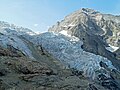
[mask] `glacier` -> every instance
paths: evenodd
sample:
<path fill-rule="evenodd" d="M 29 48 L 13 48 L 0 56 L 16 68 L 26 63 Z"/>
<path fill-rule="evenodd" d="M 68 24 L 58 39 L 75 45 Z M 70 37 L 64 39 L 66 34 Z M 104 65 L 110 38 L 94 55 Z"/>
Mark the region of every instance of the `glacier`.
<path fill-rule="evenodd" d="M 100 62 L 104 62 L 111 70 L 116 68 L 112 65 L 111 61 L 106 58 L 103 57 L 99 55 L 96 55 L 92 53 L 84 51 L 83 50 L 81 47 L 83 44 L 84 43 L 77 38 L 78 37 L 73 36 L 69 37 L 71 36 L 66 36 L 60 33 L 46 32 L 48 33 L 44 33 L 39 35 L 35 37 L 32 38 L 34 39 L 31 39 L 32 42 L 38 46 L 39 45 L 40 45 L 47 51 L 62 62 L 66 67 L 67 68 L 74 68 L 80 71 L 84 71 L 84 76 L 89 77 L 93 79 L 94 79 L 96 75 L 96 71 L 98 71 L 102 69 L 104 69 L 104 68 L 100 66 Z"/>

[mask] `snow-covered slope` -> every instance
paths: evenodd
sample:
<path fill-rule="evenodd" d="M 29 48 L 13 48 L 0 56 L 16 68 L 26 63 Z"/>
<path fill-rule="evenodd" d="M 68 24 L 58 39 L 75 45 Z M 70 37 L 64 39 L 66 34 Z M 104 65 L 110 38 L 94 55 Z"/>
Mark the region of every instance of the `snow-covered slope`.
<path fill-rule="evenodd" d="M 10 35 L 14 34 L 12 35 L 23 35 L 27 34 L 32 35 L 36 35 L 36 33 L 31 30 L 30 29 L 17 26 L 13 25 L 15 24 L 10 24 L 6 22 L 2 21 L 0 21 L 0 32 L 4 34 Z"/>

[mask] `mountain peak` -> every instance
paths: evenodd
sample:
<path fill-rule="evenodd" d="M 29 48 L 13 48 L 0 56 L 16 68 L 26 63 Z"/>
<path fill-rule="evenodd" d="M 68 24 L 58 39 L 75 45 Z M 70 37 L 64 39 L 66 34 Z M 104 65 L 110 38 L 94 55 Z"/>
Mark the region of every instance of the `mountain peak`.
<path fill-rule="evenodd" d="M 91 14 L 95 14 L 100 12 L 93 10 L 95 9 L 85 8 L 81 8 L 80 11 Z"/>

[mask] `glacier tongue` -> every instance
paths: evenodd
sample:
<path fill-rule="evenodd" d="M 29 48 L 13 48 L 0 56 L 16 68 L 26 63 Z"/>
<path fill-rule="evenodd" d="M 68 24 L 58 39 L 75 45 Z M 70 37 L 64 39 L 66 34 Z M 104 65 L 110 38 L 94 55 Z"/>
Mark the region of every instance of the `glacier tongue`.
<path fill-rule="evenodd" d="M 35 43 L 37 44 L 35 45 L 42 45 L 43 49 L 44 48 L 55 57 L 59 59 L 60 61 L 66 65 L 66 67 L 70 66 L 70 68 L 74 68 L 80 71 L 84 71 L 84 75 L 87 75 L 85 76 L 90 77 L 94 79 L 95 75 L 95 72 L 101 69 L 102 69 L 104 68 L 100 66 L 100 62 L 102 61 L 103 62 L 111 69 L 115 69 L 111 62 L 108 59 L 101 56 L 97 55 L 84 51 L 83 50 L 81 47 L 81 45 L 84 43 L 77 38 L 70 36 L 72 37 L 65 36 L 61 34 L 49 32 L 45 33 L 44 33 L 38 36 L 34 39 L 31 40 Z M 37 37 L 37 41 L 36 39 Z"/>

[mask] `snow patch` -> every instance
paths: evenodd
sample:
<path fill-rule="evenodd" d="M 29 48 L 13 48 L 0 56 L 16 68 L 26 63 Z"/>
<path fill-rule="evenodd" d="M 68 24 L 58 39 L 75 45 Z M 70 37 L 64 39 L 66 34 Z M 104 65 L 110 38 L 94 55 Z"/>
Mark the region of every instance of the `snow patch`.
<path fill-rule="evenodd" d="M 59 32 L 59 33 L 69 37 L 71 37 L 71 34 L 70 36 L 66 30 L 63 30 Z"/>
<path fill-rule="evenodd" d="M 30 32 L 25 32 L 29 35 L 32 35 L 30 36 L 36 35 L 36 33 Z"/>
<path fill-rule="evenodd" d="M 76 25 L 74 24 L 69 24 L 71 25 L 67 25 L 73 27 Z"/>
<path fill-rule="evenodd" d="M 107 50 L 113 52 L 114 52 L 120 48 L 109 44 L 109 47 L 106 47 Z"/>
<path fill-rule="evenodd" d="M 67 31 L 63 30 L 58 33 L 60 33 L 64 35 L 68 36 L 68 35 Z"/>

